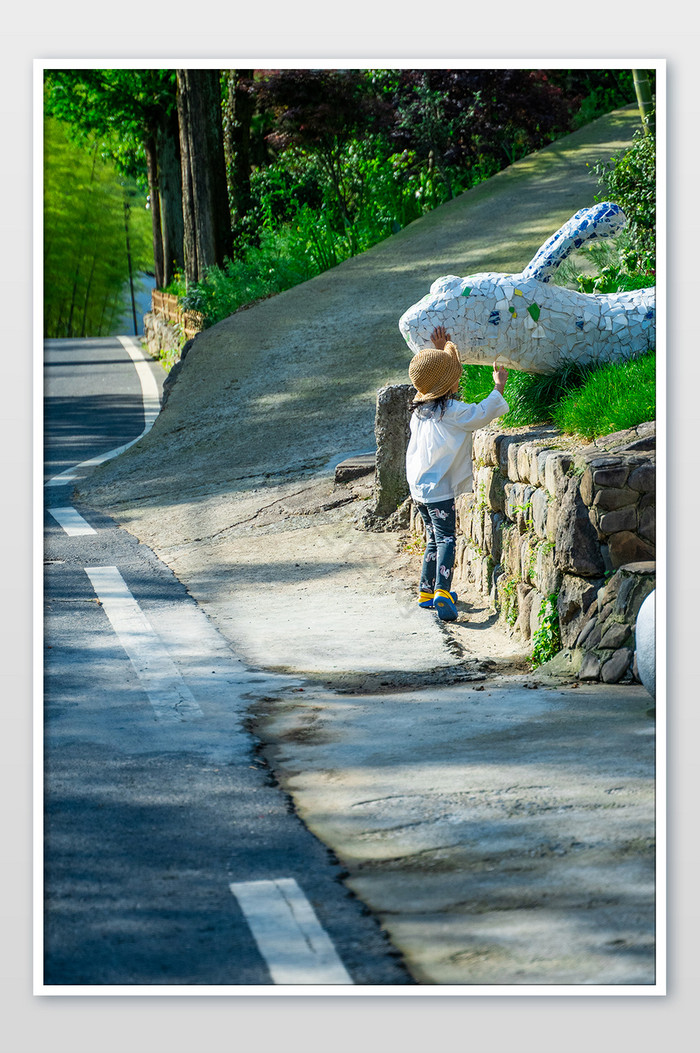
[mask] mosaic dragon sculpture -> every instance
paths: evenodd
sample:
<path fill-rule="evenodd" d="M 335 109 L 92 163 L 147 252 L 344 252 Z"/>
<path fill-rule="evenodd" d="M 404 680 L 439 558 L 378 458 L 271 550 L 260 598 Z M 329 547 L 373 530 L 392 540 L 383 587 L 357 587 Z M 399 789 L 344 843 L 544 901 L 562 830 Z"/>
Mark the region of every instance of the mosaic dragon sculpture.
<path fill-rule="evenodd" d="M 436 326 L 444 326 L 458 349 L 463 363 L 490 364 L 497 358 L 499 365 L 532 373 L 550 373 L 569 361 L 582 364 L 628 359 L 655 346 L 655 288 L 608 294 L 585 294 L 548 283 L 563 260 L 587 241 L 612 237 L 625 225 L 625 215 L 617 204 L 606 202 L 580 210 L 546 242 L 520 274 L 485 272 L 462 277 L 450 275 L 439 278 L 431 285 L 429 294 L 405 312 L 399 322 L 400 331 L 413 353 L 431 345 L 430 335 Z"/>

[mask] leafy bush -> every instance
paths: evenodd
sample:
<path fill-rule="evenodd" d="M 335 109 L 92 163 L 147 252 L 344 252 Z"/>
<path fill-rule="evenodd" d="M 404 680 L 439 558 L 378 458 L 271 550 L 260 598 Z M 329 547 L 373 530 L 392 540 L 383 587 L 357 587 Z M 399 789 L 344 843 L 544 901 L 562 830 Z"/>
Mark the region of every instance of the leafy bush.
<path fill-rule="evenodd" d="M 655 136 L 641 132 L 635 133 L 632 146 L 628 151 L 596 165 L 599 180 L 605 194 L 596 200 L 608 199 L 615 201 L 624 210 L 628 223 L 628 235 L 631 253 L 629 264 L 641 271 L 653 270 L 655 266 L 656 240 L 655 234 L 656 212 L 656 167 Z"/>
<path fill-rule="evenodd" d="M 599 274 L 595 275 L 580 274 L 577 279 L 580 289 L 585 293 L 596 293 L 605 294 L 620 291 L 631 291 L 636 289 L 647 288 L 655 285 L 655 279 L 653 275 L 645 274 L 625 273 L 620 264 L 616 265 L 612 264 L 602 268 Z"/>
<path fill-rule="evenodd" d="M 557 593 L 551 593 L 542 603 L 539 614 L 539 625 L 532 637 L 533 647 L 531 659 L 533 668 L 536 668 L 554 657 L 561 648 L 561 643 L 557 599 Z"/>
<path fill-rule="evenodd" d="M 210 326 L 232 314 L 243 306 L 285 290 L 314 276 L 320 270 L 307 254 L 298 252 L 295 237 L 287 230 L 273 238 L 263 238 L 260 248 L 250 247 L 244 259 L 228 260 L 223 268 L 216 266 L 207 269 L 204 279 L 185 290 L 181 279 L 171 284 L 169 290 L 178 295 L 182 309 L 199 311 L 205 316 L 205 328 Z"/>

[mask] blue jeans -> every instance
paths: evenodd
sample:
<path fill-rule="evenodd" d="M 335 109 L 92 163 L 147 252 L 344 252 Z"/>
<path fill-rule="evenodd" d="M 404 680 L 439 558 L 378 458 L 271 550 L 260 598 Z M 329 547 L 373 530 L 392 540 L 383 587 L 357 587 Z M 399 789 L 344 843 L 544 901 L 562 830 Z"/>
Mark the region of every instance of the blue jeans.
<path fill-rule="evenodd" d="M 434 593 L 438 588 L 449 592 L 451 587 L 455 556 L 456 508 L 454 498 L 443 501 L 430 503 L 417 503 L 416 506 L 424 522 L 426 530 L 426 546 L 421 573 L 420 586 L 421 592 Z"/>

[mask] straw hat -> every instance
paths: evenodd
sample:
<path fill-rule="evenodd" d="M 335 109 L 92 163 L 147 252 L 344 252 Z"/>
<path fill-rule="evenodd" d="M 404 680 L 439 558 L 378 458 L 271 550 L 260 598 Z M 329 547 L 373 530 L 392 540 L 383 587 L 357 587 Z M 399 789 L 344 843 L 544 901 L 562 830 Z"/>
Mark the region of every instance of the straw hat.
<path fill-rule="evenodd" d="M 418 393 L 412 401 L 419 403 L 437 399 L 451 392 L 461 376 L 462 366 L 457 349 L 452 342 L 448 341 L 443 350 L 435 348 L 426 348 L 416 353 L 409 366 L 409 376 Z"/>

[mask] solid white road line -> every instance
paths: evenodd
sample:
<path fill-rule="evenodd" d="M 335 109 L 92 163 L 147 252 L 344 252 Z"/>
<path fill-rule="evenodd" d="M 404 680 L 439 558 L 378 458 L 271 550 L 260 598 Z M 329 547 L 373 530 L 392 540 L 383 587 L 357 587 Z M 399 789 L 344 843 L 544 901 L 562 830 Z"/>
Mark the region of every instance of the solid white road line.
<path fill-rule="evenodd" d="M 63 507 L 49 508 L 48 510 L 51 515 L 59 524 L 68 536 L 74 536 L 96 534 L 95 529 L 87 523 L 85 519 L 72 507 Z"/>
<path fill-rule="evenodd" d="M 95 457 L 88 459 L 48 480 L 45 485 L 50 486 L 64 485 L 80 477 L 84 469 L 98 465 L 119 455 L 140 440 L 151 428 L 160 410 L 160 397 L 156 380 L 148 365 L 149 360 L 137 340 L 127 336 L 119 336 L 118 339 L 133 361 L 141 385 L 144 414 L 144 428 L 140 435 L 129 442 Z"/>
<path fill-rule="evenodd" d="M 87 567 L 86 572 L 92 583 L 96 594 L 135 670 L 149 699 L 158 720 L 177 721 L 202 717 L 202 711 L 168 654 L 163 644 L 129 590 L 116 567 Z"/>
<path fill-rule="evenodd" d="M 329 937 L 320 924 L 313 909 L 295 880 L 291 877 L 281 879 L 231 883 L 230 888 L 239 903 L 260 951 L 268 966 L 274 984 L 353 984 L 352 980 L 341 961 Z"/>

